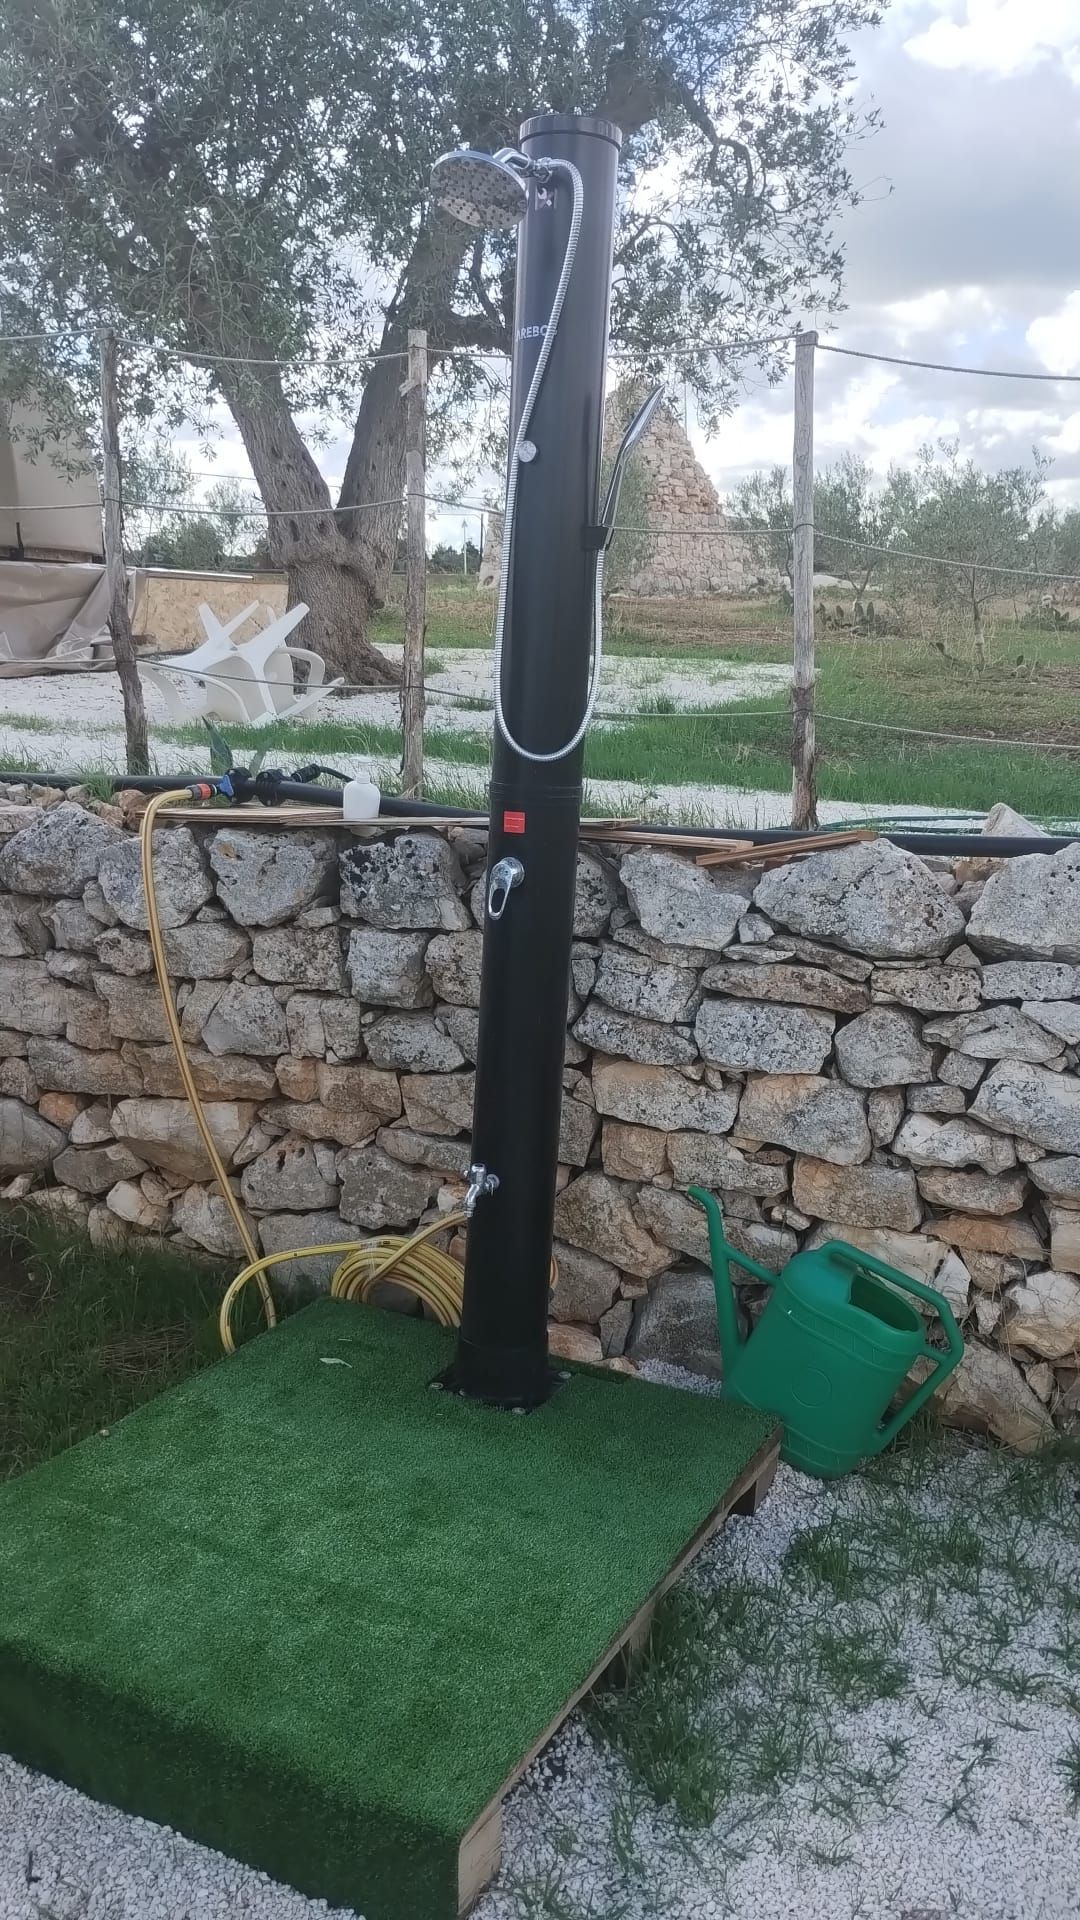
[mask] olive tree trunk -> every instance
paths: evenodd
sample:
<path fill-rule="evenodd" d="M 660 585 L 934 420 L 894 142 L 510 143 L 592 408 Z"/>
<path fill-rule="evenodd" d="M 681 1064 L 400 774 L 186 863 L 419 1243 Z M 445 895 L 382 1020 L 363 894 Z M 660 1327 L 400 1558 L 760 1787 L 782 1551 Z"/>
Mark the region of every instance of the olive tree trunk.
<path fill-rule="evenodd" d="M 457 329 L 451 317 L 456 287 L 469 247 L 458 224 L 436 213 L 420 235 L 384 323 L 379 353 L 364 387 L 338 502 L 334 503 L 290 411 L 272 355 L 255 340 L 234 349 L 247 364 L 223 363 L 219 375 L 222 391 L 242 437 L 268 517 L 268 545 L 273 564 L 287 572 L 289 605 L 305 602 L 310 611 L 298 638 L 324 657 L 329 678 L 341 674 L 350 684 L 400 684 L 400 667 L 386 660 L 366 638 L 372 613 L 384 602 L 403 518 L 406 414 L 404 394 L 408 326 L 428 326 L 433 340 L 452 340 Z"/>
<path fill-rule="evenodd" d="M 381 593 L 357 534 L 345 523 L 362 521 L 363 514 L 343 515 L 335 511 L 328 488 L 302 438 L 286 402 L 276 367 L 223 368 L 221 384 L 247 452 L 268 518 L 268 545 L 271 563 L 287 573 L 289 606 L 304 602 L 309 610 L 297 640 L 324 658 L 328 677 L 343 676 L 349 685 L 398 684 L 401 671 L 371 645 L 366 634 Z M 399 504 L 393 510 L 395 532 L 402 513 Z"/>

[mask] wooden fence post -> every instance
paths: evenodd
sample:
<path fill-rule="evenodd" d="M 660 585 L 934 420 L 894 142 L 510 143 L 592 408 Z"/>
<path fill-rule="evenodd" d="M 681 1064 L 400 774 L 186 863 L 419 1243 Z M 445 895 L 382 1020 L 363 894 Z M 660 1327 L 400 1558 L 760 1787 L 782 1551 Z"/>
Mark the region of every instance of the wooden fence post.
<path fill-rule="evenodd" d="M 793 610 L 794 632 L 792 701 L 792 826 L 799 829 L 814 829 L 818 826 L 815 757 L 815 646 L 813 581 L 814 565 L 814 460 L 813 453 L 815 352 L 818 334 L 812 330 L 796 336 L 794 380 L 793 503 Z"/>
<path fill-rule="evenodd" d="M 408 330 L 408 372 L 406 386 L 406 540 L 405 627 L 401 703 L 403 734 L 402 794 L 421 797 L 424 777 L 424 660 L 426 617 L 426 449 L 427 333 L 421 329 Z"/>
<path fill-rule="evenodd" d="M 104 536 L 105 563 L 109 594 L 108 622 L 123 699 L 127 768 L 132 775 L 150 772 L 146 718 L 129 611 L 127 578 L 123 550 L 121 470 L 117 384 L 118 343 L 115 332 L 110 329 L 102 335 L 100 384 L 102 417 Z"/>

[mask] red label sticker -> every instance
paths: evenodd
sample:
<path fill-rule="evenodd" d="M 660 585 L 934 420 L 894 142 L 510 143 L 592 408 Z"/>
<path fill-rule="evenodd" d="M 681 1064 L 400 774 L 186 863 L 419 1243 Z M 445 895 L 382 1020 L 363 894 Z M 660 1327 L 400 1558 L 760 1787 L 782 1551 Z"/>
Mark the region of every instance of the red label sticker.
<path fill-rule="evenodd" d="M 504 811 L 503 820 L 503 830 L 509 834 L 524 834 L 526 830 L 526 814 L 522 811 Z"/>

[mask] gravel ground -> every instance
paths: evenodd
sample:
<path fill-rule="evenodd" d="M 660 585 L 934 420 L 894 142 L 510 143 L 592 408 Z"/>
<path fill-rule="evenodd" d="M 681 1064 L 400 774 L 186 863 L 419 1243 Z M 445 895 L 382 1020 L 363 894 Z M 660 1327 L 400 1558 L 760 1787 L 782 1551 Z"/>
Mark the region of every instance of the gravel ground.
<path fill-rule="evenodd" d="M 790 668 L 774 664 L 664 662 L 658 659 L 611 657 L 605 665 L 600 711 L 612 715 L 649 709 L 649 703 L 659 699 L 676 701 L 681 709 L 713 710 L 737 701 L 767 697 L 790 683 Z M 79 675 L 42 674 L 3 681 L 2 713 L 22 714 L 63 723 L 75 709 L 84 728 L 107 727 L 123 737 L 122 700 L 115 672 Z M 482 648 L 431 650 L 438 669 L 427 671 L 431 723 L 466 731 L 482 731 L 490 726 L 490 712 L 474 711 L 452 695 L 490 702 L 492 690 L 492 654 Z M 339 724 L 400 725 L 400 706 L 396 690 L 326 697 L 302 718 Z M 143 691 L 150 725 L 166 720 L 165 706 L 156 690 L 148 685 Z M 400 661 L 400 648 L 380 647 L 386 658 Z"/>
<path fill-rule="evenodd" d="M 977 1450 L 950 1455 L 892 1486 L 860 1478 L 824 1485 L 784 1468 L 758 1516 L 730 1522 L 695 1565 L 687 1603 L 727 1597 L 740 1582 L 767 1589 L 780 1625 L 777 1665 L 749 1663 L 698 1703 L 699 1722 L 717 1738 L 732 1692 L 741 1695 L 751 1747 L 756 1716 L 805 1721 L 809 1742 L 782 1779 L 726 1795 L 712 1823 L 688 1828 L 650 1794 L 615 1745 L 604 1743 L 580 1713 L 529 1771 L 504 1811 L 504 1869 L 476 1910 L 476 1920 L 946 1920 L 1074 1920 L 1080 1909 L 1080 1808 L 1062 1760 L 1080 1730 L 1076 1687 L 1052 1679 L 1057 1668 L 1080 1679 L 1077 1651 L 1051 1595 L 1080 1589 L 1080 1526 L 1071 1489 L 1053 1521 L 1008 1508 L 1000 1464 Z M 223 1920 L 240 1912 L 256 1920 L 313 1920 L 332 1911 L 161 1828 L 117 1814 L 0 1758 L 0 1920 Z M 961 1552 L 950 1526 L 996 1530 L 1027 1567 L 1026 1599 L 996 1564 L 927 1588 L 921 1566 L 905 1588 L 848 1603 L 792 1575 L 784 1558 L 824 1525 L 874 1528 L 886 1507 L 904 1530 L 936 1528 Z M 906 1682 L 895 1697 L 871 1698 L 857 1709 L 815 1699 L 807 1717 L 805 1634 L 869 1615 L 874 1650 L 905 1662 Z M 1000 1607 L 1011 1615 L 1010 1689 L 992 1680 L 1005 1656 L 989 1625 Z M 698 1386 L 673 1369 L 654 1368 L 653 1377 Z"/>
<path fill-rule="evenodd" d="M 111 773 L 124 769 L 122 703 L 115 673 L 84 675 L 41 675 L 0 683 L 0 764 L 56 771 L 95 768 Z M 789 668 L 775 665 L 664 663 L 660 660 L 616 657 L 608 660 L 600 709 L 607 714 L 645 709 L 656 699 L 677 701 L 680 711 L 720 708 L 734 701 L 767 696 L 789 682 Z M 651 784 L 648 788 L 594 779 L 585 784 L 590 804 L 602 811 L 652 819 L 748 828 L 790 825 L 790 793 L 700 784 Z M 396 692 L 327 698 L 296 724 L 296 760 L 325 757 L 303 747 L 304 722 L 324 720 L 340 725 L 398 725 L 400 717 Z M 438 693 L 490 698 L 491 655 L 480 649 L 438 650 L 442 671 L 429 674 L 429 686 Z M 209 770 L 209 748 L 177 745 L 154 736 L 167 717 L 159 695 L 149 686 L 145 691 L 153 767 L 160 773 Z M 490 714 L 462 706 L 458 700 L 429 700 L 428 726 L 485 733 L 490 727 Z M 427 756 L 430 775 L 485 804 L 486 781 L 478 768 L 439 760 Z M 895 815 L 897 805 L 827 802 L 818 804 L 822 824 Z M 334 749 L 334 764 L 348 774 L 371 771 L 377 782 L 396 770 L 396 763 Z M 7 715 L 55 724 L 33 731 L 3 724 Z M 903 805 L 904 816 L 942 817 L 942 809 Z M 679 725 L 674 715 L 661 724 Z"/>

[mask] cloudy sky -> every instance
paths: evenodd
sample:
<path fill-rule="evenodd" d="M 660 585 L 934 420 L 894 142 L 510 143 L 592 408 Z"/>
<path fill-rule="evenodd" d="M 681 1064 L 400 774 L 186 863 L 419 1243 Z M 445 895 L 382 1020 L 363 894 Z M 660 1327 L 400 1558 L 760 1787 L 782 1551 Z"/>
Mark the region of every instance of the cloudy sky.
<path fill-rule="evenodd" d="M 856 38 L 858 94 L 883 112 L 884 129 L 853 155 L 854 173 L 866 197 L 841 225 L 848 263 L 846 311 L 829 323 L 828 338 L 853 348 L 975 365 L 1080 374 L 1080 0 L 894 0 L 879 27 Z M 883 474 L 891 462 L 908 463 L 926 439 L 957 435 L 965 452 L 990 467 L 1028 459 L 1033 442 L 1054 459 L 1050 487 L 1061 500 L 1080 501 L 1080 385 L 984 379 L 885 366 L 821 354 L 817 363 L 816 458 L 822 465 L 847 449 L 863 455 Z M 748 376 L 744 402 L 710 442 L 689 422 L 699 456 L 722 492 L 750 468 L 791 461 L 791 383 L 770 389 Z M 227 416 L 217 470 L 239 472 L 247 463 Z M 461 514 L 432 516 L 428 537 L 461 543 Z M 323 449 L 319 461 L 330 480 L 339 478 L 348 446 L 343 439 Z"/>
<path fill-rule="evenodd" d="M 847 258 L 847 308 L 825 336 L 851 347 L 961 364 L 1080 374 L 1080 0 L 895 0 L 880 26 L 855 42 L 860 96 L 881 108 L 885 128 L 854 155 L 854 170 L 866 200 L 842 222 Z M 1080 386 L 977 378 L 884 366 L 818 355 L 815 457 L 824 463 L 849 448 L 880 469 L 911 460 L 922 441 L 940 435 L 958 436 L 965 452 L 989 467 L 1027 459 L 1033 442 L 1053 457 L 1052 488 L 1061 498 L 1080 500 Z M 692 431 L 698 452 L 722 491 L 750 467 L 791 460 L 790 385 L 748 397 L 710 444 Z"/>

